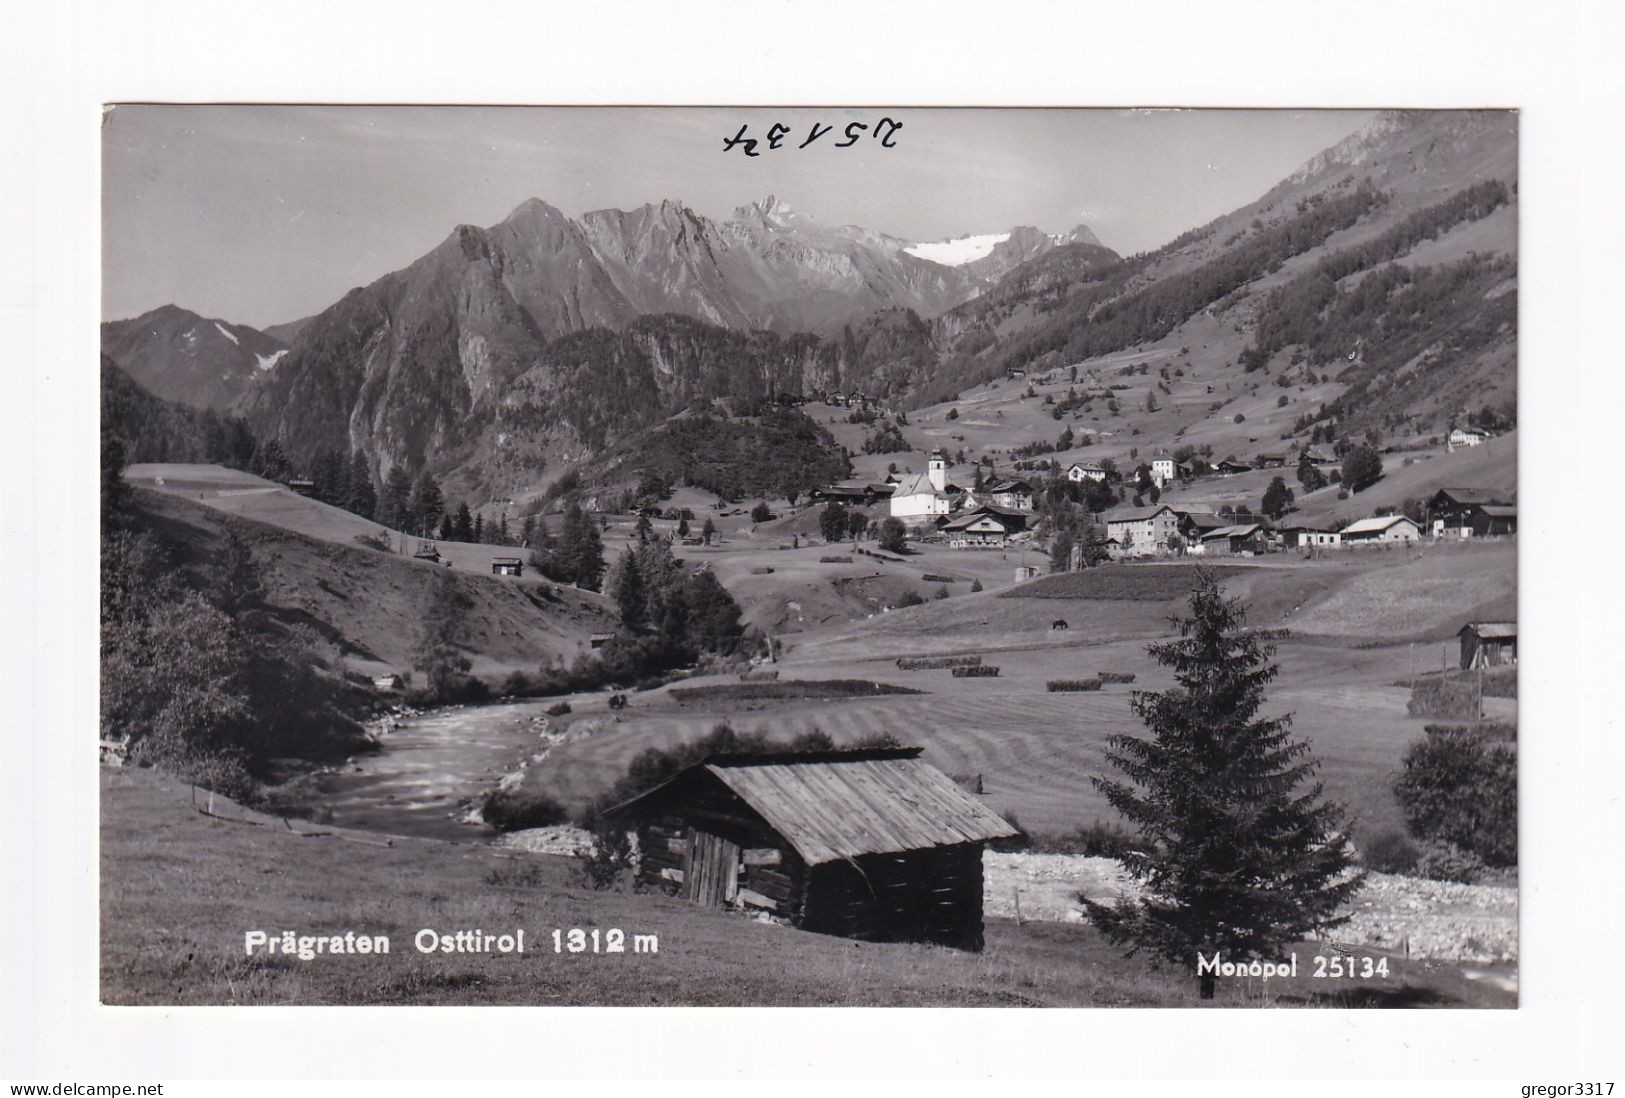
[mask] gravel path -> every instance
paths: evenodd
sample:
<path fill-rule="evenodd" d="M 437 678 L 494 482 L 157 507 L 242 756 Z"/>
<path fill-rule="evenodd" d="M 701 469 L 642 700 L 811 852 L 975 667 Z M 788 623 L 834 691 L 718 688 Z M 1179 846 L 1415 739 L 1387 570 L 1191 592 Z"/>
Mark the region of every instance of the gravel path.
<path fill-rule="evenodd" d="M 1368 946 L 1424 958 L 1485 963 L 1517 960 L 1517 889 L 1509 886 L 1465 885 L 1372 873 L 1351 906 L 1353 919 L 1333 933 L 1338 942 Z M 1102 903 L 1134 888 L 1113 860 L 1083 855 L 985 853 L 984 858 L 984 911 L 988 916 L 1013 917 L 1036 921 L 1081 922 L 1085 919 L 1079 893 Z"/>

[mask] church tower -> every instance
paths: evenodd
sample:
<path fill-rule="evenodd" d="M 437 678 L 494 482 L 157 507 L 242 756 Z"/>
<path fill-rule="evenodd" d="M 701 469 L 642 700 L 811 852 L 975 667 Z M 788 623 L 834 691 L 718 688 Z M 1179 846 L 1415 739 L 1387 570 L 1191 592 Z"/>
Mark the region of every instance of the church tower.
<path fill-rule="evenodd" d="M 928 477 L 934 489 L 938 492 L 946 492 L 946 460 L 941 450 L 933 450 L 929 457 L 928 468 Z"/>

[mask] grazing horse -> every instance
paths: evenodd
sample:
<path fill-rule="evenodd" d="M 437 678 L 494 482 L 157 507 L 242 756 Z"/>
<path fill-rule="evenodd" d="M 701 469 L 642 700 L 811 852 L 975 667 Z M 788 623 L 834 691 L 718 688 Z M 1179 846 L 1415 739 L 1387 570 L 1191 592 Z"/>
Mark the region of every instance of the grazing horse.
<path fill-rule="evenodd" d="M 1064 619 L 1056 619 L 1051 626 L 1052 631 L 1055 630 L 1064 630 L 1069 629 L 1069 623 Z"/>

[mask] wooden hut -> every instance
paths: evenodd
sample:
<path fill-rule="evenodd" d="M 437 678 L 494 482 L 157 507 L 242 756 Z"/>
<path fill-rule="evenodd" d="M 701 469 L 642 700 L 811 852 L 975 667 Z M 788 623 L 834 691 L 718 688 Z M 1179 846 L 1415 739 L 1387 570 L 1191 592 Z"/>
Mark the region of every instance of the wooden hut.
<path fill-rule="evenodd" d="M 523 564 L 521 558 L 515 557 L 495 557 L 492 562 L 492 575 L 521 576 L 523 571 Z"/>
<path fill-rule="evenodd" d="M 1477 622 L 1465 624 L 1458 634 L 1460 641 L 1460 664 L 1463 669 L 1512 665 L 1517 663 L 1517 626 L 1511 622 Z"/>
<path fill-rule="evenodd" d="M 871 750 L 713 756 L 683 770 L 663 784 L 609 811 L 609 818 L 637 831 L 639 855 L 638 879 L 647 886 L 663 886 L 702 905 L 766 912 L 802 929 L 863 939 L 928 941 L 976 951 L 982 947 L 982 846 L 988 841 L 1017 835 L 1017 830 L 920 757 L 920 747 Z"/>

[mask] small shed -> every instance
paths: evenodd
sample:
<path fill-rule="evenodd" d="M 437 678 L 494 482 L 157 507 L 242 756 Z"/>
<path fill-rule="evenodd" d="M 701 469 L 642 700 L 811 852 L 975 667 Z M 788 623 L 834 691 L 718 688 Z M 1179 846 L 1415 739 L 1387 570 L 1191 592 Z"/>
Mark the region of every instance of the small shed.
<path fill-rule="evenodd" d="M 1020 565 L 1015 570 L 1015 582 L 1021 582 L 1035 578 L 1041 573 L 1037 566 L 1025 565 Z"/>
<path fill-rule="evenodd" d="M 617 635 L 612 632 L 598 632 L 590 635 L 589 640 L 589 645 L 591 649 L 596 650 L 601 648 Z"/>
<path fill-rule="evenodd" d="M 1460 646 L 1460 666 L 1464 669 L 1515 665 L 1517 661 L 1517 628 L 1514 622 L 1478 622 L 1466 624 L 1459 632 Z"/>
<path fill-rule="evenodd" d="M 521 576 L 523 569 L 521 558 L 515 557 L 497 557 L 492 560 L 492 575 Z"/>
<path fill-rule="evenodd" d="M 946 776 L 920 759 L 921 748 L 712 756 L 678 773 L 665 783 L 610 810 L 608 818 L 636 831 L 640 858 L 638 880 L 647 886 L 664 887 L 704 906 L 765 912 L 802 929 L 863 939 L 927 941 L 976 951 L 982 947 L 983 843 L 1017 835 L 1016 829 Z"/>

